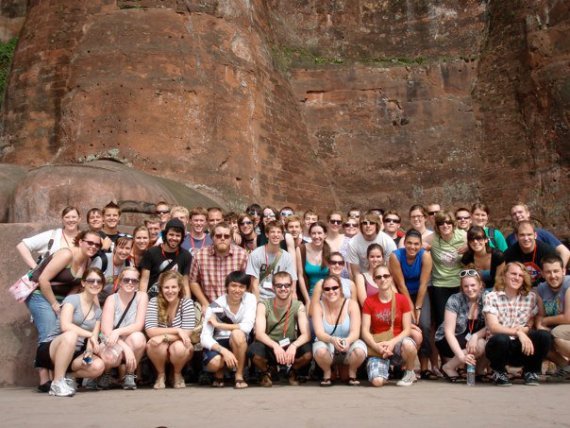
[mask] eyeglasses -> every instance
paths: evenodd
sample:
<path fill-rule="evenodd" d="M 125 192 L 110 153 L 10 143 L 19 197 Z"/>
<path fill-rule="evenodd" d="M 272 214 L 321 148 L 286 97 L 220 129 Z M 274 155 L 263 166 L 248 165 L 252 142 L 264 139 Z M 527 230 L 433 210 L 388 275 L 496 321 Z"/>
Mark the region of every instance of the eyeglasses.
<path fill-rule="evenodd" d="M 472 269 L 465 269 L 467 270 L 462 270 L 459 274 L 460 278 L 469 277 L 478 277 L 479 275 L 479 274 L 476 270 Z"/>
<path fill-rule="evenodd" d="M 226 239 L 224 240 L 230 239 L 231 235 L 229 234 L 223 234 L 219 233 L 214 235 L 214 237 L 217 239 Z"/>
<path fill-rule="evenodd" d="M 359 225 L 364 226 L 370 226 L 372 225 L 376 226 L 377 224 L 377 223 L 366 220 L 359 223 L 361 224 Z"/>
<path fill-rule="evenodd" d="M 455 218 L 459 221 L 463 221 L 468 220 L 472 217 L 470 216 L 458 216 Z"/>
<path fill-rule="evenodd" d="M 89 240 L 81 240 L 90 247 L 101 248 L 101 243 L 99 243 Z"/>
<path fill-rule="evenodd" d="M 375 278 L 373 279 L 377 280 L 384 279 L 384 280 L 389 278 L 392 276 L 389 274 L 380 274 L 373 277 Z"/>
<path fill-rule="evenodd" d="M 99 278 L 88 278 L 84 281 L 87 283 L 91 285 L 99 284 L 103 284 L 103 281 Z"/>
<path fill-rule="evenodd" d="M 337 265 L 341 266 L 344 265 L 344 261 L 342 260 L 331 260 L 330 262 L 329 260 L 329 265 Z"/>
<path fill-rule="evenodd" d="M 274 286 L 277 289 L 287 289 L 291 287 L 293 285 L 290 283 L 275 283 Z"/>
<path fill-rule="evenodd" d="M 238 224 L 240 225 L 251 225 L 254 223 L 251 221 L 243 221 Z"/>
<path fill-rule="evenodd" d="M 436 214 L 440 212 L 441 211 L 430 211 L 427 213 L 431 216 L 434 216 Z"/>
<path fill-rule="evenodd" d="M 348 222 L 346 223 L 345 223 L 342 225 L 346 228 L 351 227 L 357 227 L 357 224 Z"/>
<path fill-rule="evenodd" d="M 400 221 L 399 219 L 391 218 L 385 218 L 384 221 L 384 223 L 393 223 L 397 224 L 401 222 Z"/>
<path fill-rule="evenodd" d="M 441 222 L 435 223 L 438 225 L 436 226 L 449 225 L 453 225 L 454 223 L 454 222 L 450 220 L 446 220 Z"/>
<path fill-rule="evenodd" d="M 330 222 L 328 223 L 336 225 L 340 225 L 342 224 L 342 220 L 334 220 L 332 219 L 328 221 Z"/>
<path fill-rule="evenodd" d="M 137 285 L 141 282 L 140 281 L 138 278 L 133 278 L 125 277 L 120 281 L 124 284 L 130 284 Z"/>
<path fill-rule="evenodd" d="M 323 287 L 323 291 L 327 292 L 332 291 L 336 291 L 340 288 L 337 284 L 337 286 L 327 287 Z"/>
<path fill-rule="evenodd" d="M 169 210 L 157 210 L 156 213 L 160 215 L 168 214 L 171 211 Z"/>

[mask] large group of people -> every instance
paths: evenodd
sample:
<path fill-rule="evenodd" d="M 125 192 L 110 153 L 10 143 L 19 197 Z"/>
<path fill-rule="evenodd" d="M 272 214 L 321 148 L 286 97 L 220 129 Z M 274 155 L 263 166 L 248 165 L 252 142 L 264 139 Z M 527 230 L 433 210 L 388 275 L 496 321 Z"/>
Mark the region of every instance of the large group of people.
<path fill-rule="evenodd" d="M 511 209 L 514 232 L 506 237 L 489 223 L 489 208 L 480 202 L 448 212 L 436 204 L 412 206 L 408 212 L 409 228 L 405 229 L 399 212 L 381 209 L 333 211 L 322 219 L 311 209 L 298 214 L 290 207 L 276 208 L 252 204 L 241 214 L 214 208 L 172 206 L 160 200 L 153 215 L 129 229 L 121 225 L 121 208 L 113 202 L 86 212 L 87 228 L 81 228 L 81 211 L 71 206 L 62 211 L 62 227 L 23 239 L 16 247 L 37 286 L 25 301 L 39 335 L 35 363 L 39 376 L 38 390 L 57 396 L 73 396 L 79 388 L 104 389 L 116 386 L 131 390 L 147 380 L 154 389 L 186 387 L 188 367 L 197 368 L 214 388 L 231 382 L 237 390 L 247 388 L 252 381 L 269 388 L 279 377 L 293 385 L 310 378 L 325 387 L 341 382 L 354 386 L 366 381 L 378 388 L 395 378 L 398 386 L 411 386 L 418 380 L 444 379 L 462 383 L 471 371 L 479 381 L 508 387 L 519 375 L 526 385 L 538 385 L 548 361 L 550 378 L 560 381 L 570 377 L 570 276 L 566 275 L 570 252 L 553 234 L 534 225 L 527 205 L 517 202 Z"/>

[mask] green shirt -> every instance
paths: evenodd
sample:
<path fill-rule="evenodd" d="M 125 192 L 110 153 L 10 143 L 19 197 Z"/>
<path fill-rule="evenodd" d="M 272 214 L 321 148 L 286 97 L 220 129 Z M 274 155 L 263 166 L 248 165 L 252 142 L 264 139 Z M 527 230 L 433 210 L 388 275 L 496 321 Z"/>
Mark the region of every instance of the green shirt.
<path fill-rule="evenodd" d="M 432 284 L 437 287 L 458 287 L 460 284 L 459 272 L 463 269 L 460 261 L 462 256 L 457 252 L 460 248 L 466 245 L 466 232 L 456 228 L 450 240 L 446 241 L 438 235 L 434 236 L 431 249 L 431 253 L 433 261 L 432 278 Z"/>
<path fill-rule="evenodd" d="M 274 307 L 275 298 L 264 301 L 266 313 L 266 333 L 270 338 L 276 342 L 278 342 L 286 337 L 290 339 L 292 343 L 297 337 L 297 331 L 296 327 L 297 323 L 297 314 L 301 304 L 299 300 L 293 300 L 290 307 L 284 308 L 282 309 Z M 286 315 L 288 309 L 289 311 L 289 316 Z"/>

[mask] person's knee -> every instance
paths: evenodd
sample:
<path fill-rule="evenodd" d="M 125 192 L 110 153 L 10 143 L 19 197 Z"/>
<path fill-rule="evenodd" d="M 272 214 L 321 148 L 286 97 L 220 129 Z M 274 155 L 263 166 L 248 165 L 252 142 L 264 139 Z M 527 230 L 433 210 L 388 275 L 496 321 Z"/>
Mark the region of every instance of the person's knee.
<path fill-rule="evenodd" d="M 413 341 L 408 340 L 404 340 L 402 343 L 401 348 L 403 356 L 408 357 L 412 356 L 413 355 L 417 355 L 417 350 L 415 345 Z"/>
<path fill-rule="evenodd" d="M 134 332 L 128 337 L 127 342 L 133 351 L 137 352 L 136 351 L 144 349 L 146 342 L 145 335 L 140 332 Z"/>
<path fill-rule="evenodd" d="M 61 343 L 65 343 L 67 345 L 71 345 L 75 346 L 76 342 L 77 344 L 78 337 L 77 333 L 76 333 L 72 331 L 67 331 L 61 334 L 61 340 L 60 338 Z"/>
<path fill-rule="evenodd" d="M 245 344 L 246 342 L 246 336 L 244 332 L 240 330 L 234 330 L 231 332 L 230 339 L 230 344 L 234 346 L 241 346 Z"/>
<path fill-rule="evenodd" d="M 331 357 L 330 353 L 327 348 L 321 348 L 317 350 L 316 351 L 314 354 L 315 359 L 323 360 L 327 359 L 331 359 Z"/>
<path fill-rule="evenodd" d="M 100 376 L 104 373 L 105 369 L 105 363 L 100 359 L 94 359 L 92 363 L 90 364 L 89 369 L 89 377 L 91 378 L 95 378 Z"/>
<path fill-rule="evenodd" d="M 366 354 L 363 349 L 357 348 L 355 348 L 350 355 L 349 360 L 349 361 L 356 362 L 362 361 L 366 358 Z"/>
<path fill-rule="evenodd" d="M 221 355 L 217 355 L 210 360 L 206 367 L 209 372 L 216 372 L 222 369 L 224 365 L 223 359 Z"/>
<path fill-rule="evenodd" d="M 372 386 L 377 387 L 382 387 L 385 383 L 385 379 L 384 379 L 381 377 L 377 377 L 373 379 L 372 378 L 371 384 Z"/>

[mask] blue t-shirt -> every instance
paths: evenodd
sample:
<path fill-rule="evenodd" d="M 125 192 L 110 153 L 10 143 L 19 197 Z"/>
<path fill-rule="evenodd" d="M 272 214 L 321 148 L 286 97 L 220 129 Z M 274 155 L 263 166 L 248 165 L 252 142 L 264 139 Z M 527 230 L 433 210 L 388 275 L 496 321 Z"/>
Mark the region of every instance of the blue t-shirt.
<path fill-rule="evenodd" d="M 422 259 L 425 251 L 422 247 L 411 265 L 407 261 L 405 248 L 398 248 L 394 253 L 398 259 L 400 263 L 406 286 L 410 294 L 416 294 L 419 290 L 422 265 Z"/>
<path fill-rule="evenodd" d="M 537 240 L 546 243 L 555 248 L 561 245 L 561 241 L 556 238 L 553 234 L 544 229 L 536 228 L 535 231 L 537 235 Z M 511 233 L 507 238 L 507 245 L 511 246 L 518 241 L 515 233 Z"/>
<path fill-rule="evenodd" d="M 570 276 L 566 275 L 561 286 L 558 291 L 553 291 L 546 282 L 542 282 L 538 285 L 537 290 L 538 295 L 540 296 L 543 302 L 545 316 L 556 316 L 564 313 L 565 307 L 564 305 L 566 292 L 570 287 Z"/>

